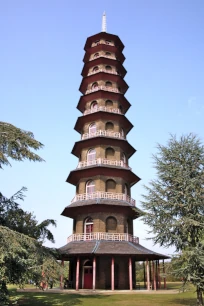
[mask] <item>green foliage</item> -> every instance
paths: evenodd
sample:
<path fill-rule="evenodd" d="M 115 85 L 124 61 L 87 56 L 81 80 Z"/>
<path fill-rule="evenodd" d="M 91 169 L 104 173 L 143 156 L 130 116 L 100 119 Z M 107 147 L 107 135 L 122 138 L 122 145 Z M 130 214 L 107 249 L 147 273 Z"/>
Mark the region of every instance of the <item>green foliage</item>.
<path fill-rule="evenodd" d="M 157 179 L 151 181 L 149 186 L 145 186 L 147 194 L 143 196 L 144 200 L 142 203 L 145 213 L 143 217 L 145 223 L 151 227 L 152 238 L 154 242 L 166 247 L 175 246 L 177 251 L 181 252 L 177 260 L 183 262 L 183 268 L 177 270 L 177 276 L 183 277 L 184 282 L 189 281 L 197 285 L 197 291 L 203 291 L 203 285 L 204 265 L 203 261 L 204 253 L 203 247 L 201 242 L 204 235 L 204 147 L 201 142 L 196 136 L 190 134 L 177 140 L 175 136 L 171 136 L 167 146 L 157 145 L 158 153 L 153 156 L 155 168 L 157 172 Z"/>
<path fill-rule="evenodd" d="M 11 158 L 15 160 L 22 161 L 28 159 L 31 161 L 43 161 L 43 159 L 38 155 L 34 153 L 29 149 L 37 150 L 43 147 L 43 144 L 36 140 L 35 139 L 33 133 L 28 131 L 25 131 L 12 125 L 11 123 L 0 122 L 0 168 L 2 168 L 2 165 L 10 165 L 8 158 Z"/>

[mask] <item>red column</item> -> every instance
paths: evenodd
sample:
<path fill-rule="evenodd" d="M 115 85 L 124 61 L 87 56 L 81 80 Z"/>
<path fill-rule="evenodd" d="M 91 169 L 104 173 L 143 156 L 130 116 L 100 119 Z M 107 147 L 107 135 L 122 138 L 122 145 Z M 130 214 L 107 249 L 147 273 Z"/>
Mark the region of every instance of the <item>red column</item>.
<path fill-rule="evenodd" d="M 114 257 L 112 257 L 111 264 L 111 290 L 114 290 Z"/>
<path fill-rule="evenodd" d="M 164 259 L 163 261 L 163 267 L 164 281 L 164 289 L 166 289 L 166 281 L 165 270 Z"/>
<path fill-rule="evenodd" d="M 131 291 L 133 289 L 132 278 L 132 259 L 133 258 L 129 257 L 129 287 Z"/>
<path fill-rule="evenodd" d="M 60 277 L 60 288 L 63 289 L 63 274 L 61 274 Z M 65 267 L 64 266 L 64 260 L 61 260 L 61 266 Z"/>
<path fill-rule="evenodd" d="M 143 262 L 143 266 L 144 272 L 143 270 L 144 274 L 144 290 L 146 287 L 146 275 L 145 266 L 145 262 Z"/>
<path fill-rule="evenodd" d="M 79 269 L 80 261 L 78 256 L 77 260 L 76 269 L 76 290 L 79 290 Z"/>
<path fill-rule="evenodd" d="M 94 255 L 93 262 L 93 290 L 95 290 L 96 280 L 96 258 Z"/>
<path fill-rule="evenodd" d="M 147 258 L 146 262 L 146 266 L 147 280 L 147 290 L 150 290 L 150 279 L 149 266 L 149 262 Z"/>
<path fill-rule="evenodd" d="M 160 270 L 160 264 L 158 259 L 158 277 L 159 289 L 161 289 L 161 283 Z"/>
<path fill-rule="evenodd" d="M 155 268 L 155 264 L 153 260 L 152 264 L 153 276 L 153 282 L 154 290 L 156 291 L 157 290 L 156 281 L 156 277 Z"/>
<path fill-rule="evenodd" d="M 71 270 L 70 272 L 71 266 L 71 262 L 69 260 L 68 270 L 69 268 L 68 273 L 68 279 L 70 282 L 71 278 Z"/>

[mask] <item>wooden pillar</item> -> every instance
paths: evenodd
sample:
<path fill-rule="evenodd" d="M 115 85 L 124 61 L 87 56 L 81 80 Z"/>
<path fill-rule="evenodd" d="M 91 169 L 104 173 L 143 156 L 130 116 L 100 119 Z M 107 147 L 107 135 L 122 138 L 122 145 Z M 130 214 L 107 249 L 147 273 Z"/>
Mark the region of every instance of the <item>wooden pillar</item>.
<path fill-rule="evenodd" d="M 93 262 L 93 290 L 95 290 L 96 284 L 96 258 L 94 255 Z"/>
<path fill-rule="evenodd" d="M 155 268 L 156 280 L 156 289 L 158 289 L 158 260 L 156 260 Z"/>
<path fill-rule="evenodd" d="M 144 276 L 143 275 L 144 281 L 144 290 L 146 287 L 146 275 L 145 266 L 145 262 L 143 262 Z"/>
<path fill-rule="evenodd" d="M 115 291 L 114 290 L 114 257 L 112 257 L 111 262 L 111 290 Z"/>
<path fill-rule="evenodd" d="M 131 291 L 133 289 L 132 278 L 132 259 L 133 258 L 129 257 L 129 287 Z"/>
<path fill-rule="evenodd" d="M 64 278 L 62 273 L 60 276 L 60 288 L 63 289 L 63 284 Z M 64 267 L 64 260 L 61 260 L 61 266 Z"/>
<path fill-rule="evenodd" d="M 155 292 L 157 290 L 156 281 L 156 275 L 155 271 L 156 273 L 155 268 L 155 263 L 153 260 L 152 265 L 153 279 L 153 285 Z"/>
<path fill-rule="evenodd" d="M 147 282 L 147 290 L 150 290 L 150 280 L 149 265 L 149 261 L 150 260 L 146 259 L 146 268 Z"/>
<path fill-rule="evenodd" d="M 163 261 L 163 267 L 164 281 L 164 289 L 166 289 L 166 279 L 165 270 L 164 259 Z"/>
<path fill-rule="evenodd" d="M 153 262 L 149 261 L 149 265 L 150 277 L 150 289 L 152 289 L 152 263 Z"/>
<path fill-rule="evenodd" d="M 71 278 L 71 270 L 70 272 L 71 268 L 71 262 L 69 260 L 68 269 L 68 279 L 70 282 Z"/>
<path fill-rule="evenodd" d="M 161 283 L 160 270 L 160 264 L 158 259 L 158 286 L 160 290 L 161 288 Z"/>
<path fill-rule="evenodd" d="M 79 270 L 80 260 L 78 256 L 77 260 L 76 269 L 76 290 L 79 290 Z"/>

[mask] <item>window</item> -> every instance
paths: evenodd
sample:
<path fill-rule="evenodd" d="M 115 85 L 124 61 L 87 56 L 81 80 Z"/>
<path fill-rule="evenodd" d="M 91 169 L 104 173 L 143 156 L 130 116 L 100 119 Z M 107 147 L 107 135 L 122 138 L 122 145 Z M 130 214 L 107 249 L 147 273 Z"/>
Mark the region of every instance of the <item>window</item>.
<path fill-rule="evenodd" d="M 124 187 L 124 192 L 126 196 L 129 195 L 129 189 L 126 183 Z"/>
<path fill-rule="evenodd" d="M 91 194 L 94 192 L 95 192 L 95 182 L 91 180 L 87 182 L 86 187 L 86 194 L 90 195 Z"/>
<path fill-rule="evenodd" d="M 92 161 L 96 159 L 96 153 L 95 149 L 90 149 L 87 154 L 87 159 L 88 163 L 90 161 Z"/>
<path fill-rule="evenodd" d="M 113 84 L 109 81 L 106 81 L 105 86 L 107 87 L 111 87 L 112 85 Z"/>
<path fill-rule="evenodd" d="M 125 166 L 127 163 L 126 156 L 123 152 L 122 155 L 122 160 Z"/>
<path fill-rule="evenodd" d="M 97 88 L 98 87 L 98 83 L 96 82 L 94 82 L 91 87 L 93 89 Z"/>
<path fill-rule="evenodd" d="M 115 192 L 116 186 L 116 184 L 114 180 L 110 179 L 106 181 L 106 192 Z"/>
<path fill-rule="evenodd" d="M 98 65 L 97 67 L 96 65 L 93 69 L 94 72 L 98 71 L 99 69 Z"/>
<path fill-rule="evenodd" d="M 114 126 L 112 122 L 107 122 L 105 126 L 105 129 L 108 131 L 110 131 L 114 129 Z"/>
<path fill-rule="evenodd" d="M 112 67 L 107 65 L 106 67 L 105 65 L 105 69 L 108 71 L 111 71 L 112 69 Z"/>
<path fill-rule="evenodd" d="M 125 136 L 124 131 L 125 130 L 121 129 L 121 136 L 124 137 Z"/>
<path fill-rule="evenodd" d="M 98 40 L 94 42 L 96 44 L 94 45 L 99 45 L 100 44 L 100 40 Z"/>
<path fill-rule="evenodd" d="M 115 153 L 114 149 L 109 147 L 109 148 L 106 149 L 105 154 L 106 159 L 113 159 L 113 158 L 115 154 Z"/>
<path fill-rule="evenodd" d="M 110 44 L 112 42 L 108 40 L 105 40 L 106 45 L 107 44 Z"/>
<path fill-rule="evenodd" d="M 91 104 L 91 109 L 94 110 L 92 109 L 97 109 L 98 104 L 97 101 L 93 101 Z"/>
<path fill-rule="evenodd" d="M 110 52 L 106 52 L 105 54 L 107 57 L 111 56 L 111 53 Z"/>
<path fill-rule="evenodd" d="M 113 102 L 110 100 L 106 100 L 106 104 L 105 102 L 106 106 L 107 107 L 112 107 L 113 106 Z"/>
<path fill-rule="evenodd" d="M 117 228 L 117 220 L 113 217 L 108 217 L 106 220 L 106 232 L 112 233 L 116 232 Z"/>
<path fill-rule="evenodd" d="M 95 53 L 94 55 L 94 59 L 95 58 L 99 57 L 99 53 Z"/>
<path fill-rule="evenodd" d="M 93 219 L 89 217 L 85 220 L 84 225 L 84 233 L 87 234 L 88 234 L 92 233 L 93 229 Z"/>
<path fill-rule="evenodd" d="M 96 125 L 97 124 L 94 123 L 90 124 L 89 129 L 89 134 L 95 133 L 96 131 Z"/>

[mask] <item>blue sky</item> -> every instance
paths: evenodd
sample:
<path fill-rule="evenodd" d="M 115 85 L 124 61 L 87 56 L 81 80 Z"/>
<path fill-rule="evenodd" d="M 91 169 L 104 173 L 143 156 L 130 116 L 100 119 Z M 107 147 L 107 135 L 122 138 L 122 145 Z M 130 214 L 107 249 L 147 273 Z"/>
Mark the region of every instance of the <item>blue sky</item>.
<path fill-rule="evenodd" d="M 128 72 L 125 79 L 130 87 L 125 95 L 132 105 L 126 116 L 135 125 L 127 139 L 137 150 L 136 154 L 129 160 L 134 172 L 143 179 L 132 188 L 132 198 L 137 199 L 137 205 L 140 206 L 141 194 L 145 192 L 143 186 L 155 177 L 151 156 L 155 151 L 156 143 L 166 144 L 170 133 L 180 135 L 192 132 L 198 135 L 203 142 L 204 134 L 203 126 L 204 106 L 204 4 L 203 0 L 159 0 L 93 1 L 31 0 L 5 1 L 1 0 L 0 6 L 0 85 L 1 121 L 9 122 L 23 129 L 32 131 L 37 139 L 44 144 L 44 149 L 38 153 L 47 161 L 43 163 L 32 163 L 27 161 L 23 163 L 12 162 L 12 167 L 6 167 L 0 173 L 1 191 L 9 197 L 23 186 L 29 188 L 22 206 L 25 210 L 33 211 L 39 221 L 48 218 L 57 219 L 58 226 L 53 231 L 56 241 L 55 247 L 64 246 L 67 237 L 71 234 L 72 220 L 61 216 L 62 209 L 69 204 L 75 193 L 75 188 L 65 182 L 69 172 L 77 166 L 77 158 L 70 154 L 75 141 L 79 140 L 79 134 L 73 130 L 76 120 L 80 113 L 76 108 L 80 95 L 79 90 L 84 52 L 83 48 L 87 37 L 95 34 L 101 31 L 101 20 L 104 9 L 106 10 L 108 32 L 119 36 L 125 45 L 124 54 L 126 58 L 124 65 Z M 152 242 L 145 240 L 147 228 L 141 221 L 135 221 L 135 235 L 140 237 L 140 243 L 151 249 Z M 153 250 L 167 254 L 173 253 L 173 249 L 163 249 L 155 245 Z"/>

